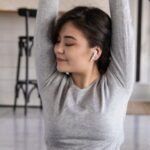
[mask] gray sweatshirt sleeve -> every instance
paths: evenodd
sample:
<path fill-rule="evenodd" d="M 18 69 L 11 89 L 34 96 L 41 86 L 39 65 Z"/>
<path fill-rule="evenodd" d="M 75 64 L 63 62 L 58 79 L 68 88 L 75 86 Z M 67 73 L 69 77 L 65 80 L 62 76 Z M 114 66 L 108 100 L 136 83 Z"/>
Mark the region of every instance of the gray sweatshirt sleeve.
<path fill-rule="evenodd" d="M 50 32 L 53 28 L 53 23 L 58 13 L 59 0 L 39 0 L 38 6 L 38 10 L 36 20 L 35 31 L 34 48 L 33 48 L 35 59 L 36 72 L 39 86 L 39 88 L 43 88 L 45 85 L 48 79 L 53 75 L 57 73 L 56 68 L 55 56 L 53 50 L 53 45 L 50 36 L 51 32 Z"/>
<path fill-rule="evenodd" d="M 111 91 L 117 89 L 117 87 L 122 88 L 131 93 L 132 91 L 135 79 L 135 41 L 133 29 L 133 26 L 131 18 L 129 0 L 109 0 L 111 17 L 112 19 L 112 34 L 111 53 L 111 62 L 107 70 L 106 75 L 108 87 L 109 87 Z"/>

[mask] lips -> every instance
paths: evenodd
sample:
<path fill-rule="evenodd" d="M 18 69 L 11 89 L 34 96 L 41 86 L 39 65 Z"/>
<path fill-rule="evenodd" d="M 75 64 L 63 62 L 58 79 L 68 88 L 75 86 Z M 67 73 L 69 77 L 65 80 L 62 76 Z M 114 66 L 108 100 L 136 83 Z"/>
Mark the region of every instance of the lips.
<path fill-rule="evenodd" d="M 56 58 L 57 62 L 63 62 L 68 61 L 66 59 L 58 58 L 59 57 Z"/>

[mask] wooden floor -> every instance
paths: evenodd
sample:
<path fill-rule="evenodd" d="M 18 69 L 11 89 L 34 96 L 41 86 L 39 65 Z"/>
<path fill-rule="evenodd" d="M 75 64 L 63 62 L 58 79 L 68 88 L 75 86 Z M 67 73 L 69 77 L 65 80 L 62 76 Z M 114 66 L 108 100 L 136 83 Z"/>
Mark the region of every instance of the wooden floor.
<path fill-rule="evenodd" d="M 150 102 L 139 102 L 141 101 L 137 102 L 131 101 L 128 103 L 128 107 L 127 114 L 136 115 L 150 115 Z"/>

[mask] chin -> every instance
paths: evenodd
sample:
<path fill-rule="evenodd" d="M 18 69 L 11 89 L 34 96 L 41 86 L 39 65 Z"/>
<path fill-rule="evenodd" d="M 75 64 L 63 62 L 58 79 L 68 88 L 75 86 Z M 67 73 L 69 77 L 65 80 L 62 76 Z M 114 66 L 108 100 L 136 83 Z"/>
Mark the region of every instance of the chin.
<path fill-rule="evenodd" d="M 57 71 L 63 73 L 70 72 L 68 70 L 58 67 L 57 66 Z"/>

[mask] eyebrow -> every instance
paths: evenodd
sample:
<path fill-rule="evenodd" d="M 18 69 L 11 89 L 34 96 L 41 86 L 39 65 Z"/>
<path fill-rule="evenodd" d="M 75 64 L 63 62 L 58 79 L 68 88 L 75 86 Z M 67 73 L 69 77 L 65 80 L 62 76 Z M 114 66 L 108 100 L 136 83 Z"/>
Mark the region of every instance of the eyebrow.
<path fill-rule="evenodd" d="M 69 38 L 77 41 L 78 40 L 74 37 L 69 35 L 65 35 L 67 36 L 64 36 L 64 38 Z"/>

